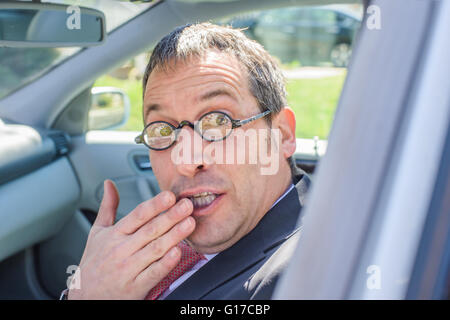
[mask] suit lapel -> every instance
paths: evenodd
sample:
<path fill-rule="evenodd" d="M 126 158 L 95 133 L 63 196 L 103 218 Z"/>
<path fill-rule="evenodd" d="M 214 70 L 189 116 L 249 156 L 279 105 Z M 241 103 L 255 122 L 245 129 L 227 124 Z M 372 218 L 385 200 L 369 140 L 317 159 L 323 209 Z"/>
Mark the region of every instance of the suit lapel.
<path fill-rule="evenodd" d="M 287 239 L 296 229 L 297 222 L 303 201 L 303 192 L 306 191 L 309 181 L 307 175 L 302 175 L 295 180 L 300 180 L 294 188 L 281 200 L 271 209 L 265 215 L 254 229 L 231 247 L 221 252 L 183 283 L 179 287 L 165 298 L 169 300 L 194 299 L 200 299 L 216 288 L 245 271 L 252 266 L 266 258 L 266 252 L 270 249 L 279 245 Z"/>

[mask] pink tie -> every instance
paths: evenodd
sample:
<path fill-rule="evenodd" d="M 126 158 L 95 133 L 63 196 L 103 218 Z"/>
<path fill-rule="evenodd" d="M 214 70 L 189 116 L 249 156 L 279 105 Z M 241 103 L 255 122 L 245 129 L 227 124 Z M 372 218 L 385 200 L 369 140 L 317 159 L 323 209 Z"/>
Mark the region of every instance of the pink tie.
<path fill-rule="evenodd" d="M 206 259 L 203 255 L 197 252 L 188 245 L 182 242 L 177 245 L 181 250 L 181 254 L 182 253 L 180 261 L 176 267 L 147 294 L 145 300 L 155 300 L 176 280 L 182 275 L 189 270 L 202 259 Z"/>

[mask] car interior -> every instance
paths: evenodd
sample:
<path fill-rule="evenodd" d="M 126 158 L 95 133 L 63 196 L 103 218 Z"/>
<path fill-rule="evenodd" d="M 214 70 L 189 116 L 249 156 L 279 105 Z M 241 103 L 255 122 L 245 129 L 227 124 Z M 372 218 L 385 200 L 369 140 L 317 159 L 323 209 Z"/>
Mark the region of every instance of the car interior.
<path fill-rule="evenodd" d="M 106 38 L 96 45 L 80 47 L 68 58 L 38 77 L 38 81 L 31 81 L 0 100 L 0 220 L 0 299 L 58 299 L 70 273 L 68 266 L 79 264 L 92 223 L 95 219 L 103 194 L 103 181 L 108 178 L 114 181 L 120 194 L 120 203 L 117 213 L 118 221 L 140 203 L 158 194 L 160 190 L 149 161 L 147 148 L 134 143 L 136 132 L 104 130 L 89 130 L 89 113 L 96 79 L 120 66 L 140 53 L 151 50 L 158 40 L 177 26 L 198 21 L 213 21 L 252 11 L 255 7 L 259 10 L 320 4 L 353 3 L 362 4 L 363 1 L 336 0 L 332 1 L 294 0 L 247 0 L 243 1 L 225 0 L 168 0 L 148 2 L 145 10 L 137 12 L 133 17 L 109 31 Z M 296 164 L 315 179 L 314 172 L 327 148 L 327 140 L 308 139 L 298 146 L 295 158 Z M 108 13 L 105 21 L 108 29 Z"/>
<path fill-rule="evenodd" d="M 115 66 L 154 45 L 159 38 L 176 26 L 193 21 L 218 18 L 250 10 L 256 6 L 269 9 L 275 6 L 272 1 L 219 1 L 203 3 L 199 1 L 156 1 L 150 8 L 108 34 L 108 39 L 100 45 L 85 48 L 50 71 L 37 81 L 22 89 L 21 96 L 31 98 L 28 102 L 10 109 L 14 114 L 0 115 L 0 215 L 3 221 L 0 228 L 0 299 L 56 299 L 66 286 L 68 266 L 77 264 L 80 260 L 91 225 L 95 218 L 103 193 L 103 181 L 108 178 L 116 183 L 121 199 L 117 214 L 117 220 L 130 212 L 137 204 L 156 195 L 160 191 L 149 162 L 147 148 L 133 144 L 134 133 L 109 131 L 87 131 L 87 120 L 92 93 L 91 88 L 95 79 Z M 318 158 L 317 152 L 296 156 L 297 163 L 312 174 Z M 51 85 L 53 96 L 43 97 L 41 89 Z M 292 1 L 279 1 L 275 7 L 292 5 Z M 5 98 L 7 105 L 11 95 Z"/>

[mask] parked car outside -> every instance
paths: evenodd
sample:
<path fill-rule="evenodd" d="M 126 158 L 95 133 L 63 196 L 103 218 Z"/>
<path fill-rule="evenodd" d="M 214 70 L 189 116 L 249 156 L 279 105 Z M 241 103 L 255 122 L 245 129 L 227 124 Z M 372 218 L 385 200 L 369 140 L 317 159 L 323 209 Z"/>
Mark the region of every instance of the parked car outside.
<path fill-rule="evenodd" d="M 235 27 L 246 28 L 245 32 L 248 36 L 264 45 L 269 52 L 277 57 L 284 63 L 291 63 L 298 60 L 301 65 L 317 65 L 329 62 L 336 67 L 347 67 L 350 58 L 353 40 L 361 22 L 361 15 L 343 6 L 332 6 L 306 7 L 290 7 L 270 10 L 246 14 L 225 22 Z"/>

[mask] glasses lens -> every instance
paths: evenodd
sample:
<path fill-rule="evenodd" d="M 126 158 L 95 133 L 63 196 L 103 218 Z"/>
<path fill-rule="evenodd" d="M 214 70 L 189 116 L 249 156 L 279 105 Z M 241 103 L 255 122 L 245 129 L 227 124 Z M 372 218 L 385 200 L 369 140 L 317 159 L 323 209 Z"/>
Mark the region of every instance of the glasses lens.
<path fill-rule="evenodd" d="M 199 128 L 202 135 L 204 139 L 211 141 L 215 141 L 220 140 L 227 136 L 231 131 L 232 127 L 232 123 L 230 117 L 225 114 L 218 112 L 214 112 L 204 115 L 199 121 Z"/>
<path fill-rule="evenodd" d="M 164 149 L 168 147 L 172 144 L 176 137 L 175 135 L 175 131 L 173 127 L 167 123 L 163 122 L 155 122 L 147 127 L 144 135 L 144 139 L 147 145 L 155 149 Z"/>

